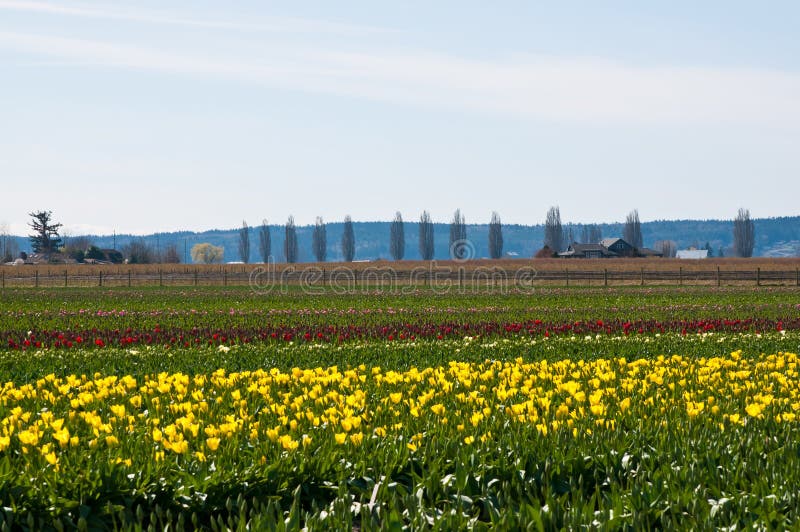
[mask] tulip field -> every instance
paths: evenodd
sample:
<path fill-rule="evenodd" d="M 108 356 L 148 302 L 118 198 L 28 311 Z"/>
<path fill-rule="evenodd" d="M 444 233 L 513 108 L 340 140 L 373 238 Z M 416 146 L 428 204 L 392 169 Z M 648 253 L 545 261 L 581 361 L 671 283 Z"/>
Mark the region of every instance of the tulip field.
<path fill-rule="evenodd" d="M 793 287 L 695 287 L 543 288 L 534 293 L 437 293 L 423 289 L 408 293 L 305 294 L 296 289 L 264 296 L 245 287 L 19 288 L 0 290 L 0 529 L 274 530 L 575 529 L 797 529 L 800 524 L 800 293 Z"/>

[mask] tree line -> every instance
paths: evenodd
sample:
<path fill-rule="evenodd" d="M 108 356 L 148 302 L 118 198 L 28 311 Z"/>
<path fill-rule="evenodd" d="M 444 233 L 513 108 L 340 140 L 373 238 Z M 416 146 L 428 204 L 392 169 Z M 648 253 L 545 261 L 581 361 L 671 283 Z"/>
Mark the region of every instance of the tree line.
<path fill-rule="evenodd" d="M 544 225 L 544 251 L 553 255 L 566 250 L 573 243 L 600 243 L 603 237 L 601 228 L 595 224 L 582 225 L 581 235 L 577 239 L 571 226 L 565 231 L 561 221 L 560 208 L 554 205 L 547 212 Z M 734 253 L 740 257 L 751 257 L 755 243 L 753 222 L 747 209 L 740 209 L 734 221 Z M 449 259 L 460 260 L 470 258 L 465 217 L 457 208 L 449 225 Z M 434 225 L 430 213 L 426 210 L 421 213 L 418 225 L 418 242 L 420 258 L 427 261 L 434 259 Z M 393 261 L 403 260 L 405 252 L 405 228 L 401 212 L 397 212 L 389 227 L 389 251 Z M 628 213 L 623 227 L 622 238 L 636 249 L 645 249 L 638 210 L 634 209 Z M 497 259 L 503 256 L 502 222 L 498 213 L 493 211 L 488 227 L 488 254 L 490 258 Z M 327 255 L 327 238 L 326 225 L 321 217 L 317 217 L 312 232 L 312 252 L 317 262 L 325 262 Z M 298 261 L 297 237 L 294 219 L 291 215 L 284 227 L 284 244 L 283 257 L 286 262 L 293 263 Z M 355 257 L 355 238 L 352 220 L 348 214 L 344 220 L 341 247 L 344 262 L 352 262 Z M 246 221 L 240 231 L 240 260 L 245 263 L 249 261 L 249 233 Z M 271 255 L 268 226 L 265 220 L 260 231 L 262 235 L 261 257 L 263 262 L 269 262 Z M 654 244 L 655 249 L 667 257 L 675 257 L 678 248 L 674 241 L 662 240 Z M 715 254 L 707 242 L 705 247 L 710 257 Z M 718 255 L 723 255 L 721 248 Z"/>
<path fill-rule="evenodd" d="M 99 249 L 91 243 L 88 237 L 62 238 L 60 231 L 62 224 L 53 221 L 51 211 L 30 212 L 32 233 L 29 238 L 33 252 L 48 257 L 58 252 L 80 262 L 90 260 L 137 263 L 180 263 L 182 258 L 175 244 L 153 248 L 142 238 L 134 239 L 124 245 L 120 251 Z M 601 228 L 595 224 L 582 225 L 578 236 L 571 225 L 563 226 L 559 206 L 553 206 L 546 212 L 544 227 L 544 255 L 561 253 L 574 243 L 599 243 L 603 237 Z M 257 236 L 258 256 L 262 263 L 273 261 L 274 256 L 269 225 L 266 218 L 258 228 L 252 228 L 244 220 L 238 232 L 238 252 L 241 262 L 249 263 L 251 255 L 251 234 L 255 229 Z M 733 249 L 735 256 L 752 257 L 755 240 L 754 224 L 747 209 L 741 208 L 733 222 Z M 449 224 L 449 258 L 460 260 L 471 258 L 472 249 L 468 237 L 465 215 L 457 208 Z M 434 260 L 434 224 L 430 214 L 426 209 L 420 216 L 418 225 L 418 248 L 421 260 Z M 404 259 L 406 249 L 405 224 L 401 213 L 397 211 L 389 226 L 389 250 L 391 258 L 396 261 Z M 487 253 L 490 258 L 497 259 L 503 257 L 503 229 L 499 214 L 493 211 L 488 226 Z M 311 251 L 317 262 L 326 262 L 328 250 L 327 226 L 322 217 L 317 217 L 312 228 Z M 284 239 L 282 253 L 285 262 L 292 263 L 299 261 L 297 230 L 293 216 L 289 216 L 287 222 L 282 226 Z M 356 260 L 356 237 L 352 218 L 348 215 L 344 218 L 343 229 L 339 245 L 344 262 Z M 644 246 L 638 210 L 634 209 L 626 217 L 621 237 L 638 250 Z M 207 243 L 200 243 L 191 247 L 192 262 L 203 263 L 223 262 L 224 248 Z M 0 258 L 7 263 L 20 253 L 6 227 L 0 227 Z M 675 256 L 676 246 L 675 241 L 663 240 L 655 243 L 654 248 L 666 257 Z M 707 243 L 705 249 L 714 257 L 714 252 Z M 720 248 L 717 256 L 723 256 Z"/>
<path fill-rule="evenodd" d="M 450 253 L 452 259 L 468 259 L 467 227 L 464 215 L 457 208 L 450 226 Z M 421 214 L 418 226 L 419 252 L 423 260 L 432 260 L 434 256 L 434 225 L 430 213 L 426 210 Z M 405 255 L 405 225 L 401 212 L 397 212 L 389 227 L 389 248 L 392 259 L 396 261 L 403 260 Z M 327 227 L 322 217 L 317 217 L 312 228 L 311 241 L 311 252 L 317 262 L 326 262 L 328 248 Z M 284 241 L 282 252 L 284 261 L 288 263 L 296 263 L 299 258 L 297 231 L 293 216 L 290 216 L 283 227 Z M 356 257 L 356 239 L 352 219 L 348 214 L 344 219 L 340 247 L 344 262 L 352 262 Z M 493 259 L 502 257 L 503 242 L 502 235 L 502 227 L 499 215 L 493 211 L 489 227 L 489 254 Z M 264 220 L 259 230 L 259 258 L 265 263 L 273 260 L 268 222 Z M 250 260 L 250 228 L 245 220 L 239 231 L 238 242 L 239 260 L 247 264 Z"/>

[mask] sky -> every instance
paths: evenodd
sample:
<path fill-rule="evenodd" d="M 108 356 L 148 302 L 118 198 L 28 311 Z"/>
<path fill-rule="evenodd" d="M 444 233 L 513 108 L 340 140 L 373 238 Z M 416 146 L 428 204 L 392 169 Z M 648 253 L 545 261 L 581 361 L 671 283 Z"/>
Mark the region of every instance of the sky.
<path fill-rule="evenodd" d="M 0 222 L 17 234 L 27 234 L 28 212 L 49 209 L 69 234 L 145 233 L 237 227 L 243 222 L 283 224 L 291 214 L 298 225 L 351 218 L 360 221 L 390 220 L 398 210 L 409 221 L 427 209 L 435 221 L 448 221 L 459 207 L 469 223 L 487 223 L 495 210 L 505 223 L 542 224 L 548 207 L 558 205 L 564 223 L 619 222 L 634 208 L 642 220 L 730 218 L 743 206 L 755 217 L 797 215 L 800 184 L 800 3 L 733 1 L 519 1 L 287 2 L 139 1 L 89 2 L 0 0 Z"/>

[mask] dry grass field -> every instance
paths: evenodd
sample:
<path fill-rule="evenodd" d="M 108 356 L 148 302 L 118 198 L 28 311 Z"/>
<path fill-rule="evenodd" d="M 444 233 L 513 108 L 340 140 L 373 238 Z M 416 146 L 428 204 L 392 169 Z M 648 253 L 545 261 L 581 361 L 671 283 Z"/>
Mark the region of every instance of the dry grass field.
<path fill-rule="evenodd" d="M 800 285 L 800 258 L 783 259 L 761 258 L 742 259 L 734 258 L 696 260 L 656 259 L 518 259 L 451 261 L 386 261 L 345 263 L 245 264 L 190 265 L 184 264 L 114 265 L 59 264 L 11 266 L 0 267 L 0 287 L 89 286 L 206 285 L 244 285 L 262 282 L 316 285 L 333 283 L 341 286 L 350 283 L 385 285 L 389 283 L 422 285 L 439 282 L 456 282 L 460 285 L 505 286 L 521 279 L 527 284 L 582 285 L 595 286 L 629 284 L 663 285 L 698 284 L 720 285 L 753 284 Z"/>

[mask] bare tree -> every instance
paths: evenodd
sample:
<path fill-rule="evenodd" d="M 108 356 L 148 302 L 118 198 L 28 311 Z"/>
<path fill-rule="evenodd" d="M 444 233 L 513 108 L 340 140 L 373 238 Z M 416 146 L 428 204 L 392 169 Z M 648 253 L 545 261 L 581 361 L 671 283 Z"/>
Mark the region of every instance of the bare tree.
<path fill-rule="evenodd" d="M 674 258 L 677 253 L 677 245 L 675 241 L 669 240 L 661 240 L 654 243 L 654 248 L 661 253 L 664 258 Z"/>
<path fill-rule="evenodd" d="M 32 217 L 32 221 L 29 224 L 35 233 L 29 236 L 33 252 L 36 253 L 42 253 L 48 256 L 57 251 L 61 243 L 61 239 L 59 235 L 59 230 L 63 225 L 60 223 L 51 223 L 52 211 L 37 211 L 28 215 Z"/>
<path fill-rule="evenodd" d="M 733 241 L 735 254 L 739 257 L 752 257 L 755 239 L 754 223 L 750 217 L 749 209 L 740 208 L 737 216 L 734 221 L 733 236 Z"/>
<path fill-rule="evenodd" d="M 467 258 L 467 239 L 465 219 L 459 208 L 456 210 L 450 225 L 449 246 L 451 258 L 457 260 L 462 260 Z"/>
<path fill-rule="evenodd" d="M 246 221 L 243 221 L 241 229 L 239 231 L 239 239 L 238 248 L 240 260 L 245 264 L 249 263 L 250 251 L 250 230 Z"/>
<path fill-rule="evenodd" d="M 315 223 L 312 234 L 312 251 L 318 262 L 325 262 L 327 251 L 327 243 L 326 226 L 321 217 L 317 217 Z"/>
<path fill-rule="evenodd" d="M 627 215 L 623 231 L 623 239 L 637 249 L 643 248 L 643 240 L 641 230 L 641 225 L 639 217 L 638 210 L 635 209 Z"/>
<path fill-rule="evenodd" d="M 565 240 L 564 239 L 563 244 L 562 248 L 566 250 L 569 246 L 575 242 L 575 238 L 573 228 L 571 224 L 568 227 L 568 228 Z"/>
<path fill-rule="evenodd" d="M 87 236 L 78 236 L 67 239 L 65 237 L 64 249 L 64 253 L 79 263 L 85 261 L 87 251 L 93 246 L 91 239 Z"/>
<path fill-rule="evenodd" d="M 603 237 L 602 232 L 602 228 L 598 225 L 594 224 L 590 227 L 589 236 L 590 240 L 589 243 L 599 243 Z"/>
<path fill-rule="evenodd" d="M 341 244 L 343 259 L 346 262 L 353 262 L 355 255 L 355 239 L 353 225 L 351 217 L 347 215 L 344 220 Z"/>
<path fill-rule="evenodd" d="M 563 231 L 562 227 L 559 206 L 549 208 L 546 217 L 544 231 L 544 245 L 555 253 L 562 251 L 563 239 Z"/>
<path fill-rule="evenodd" d="M 488 240 L 489 254 L 492 259 L 498 259 L 502 257 L 503 251 L 503 240 L 501 220 L 497 212 L 493 212 L 490 220 L 488 232 Z"/>
<path fill-rule="evenodd" d="M 290 215 L 285 226 L 284 251 L 284 256 L 287 263 L 293 263 L 297 262 L 298 256 L 298 247 L 295 224 L 293 216 Z"/>
<path fill-rule="evenodd" d="M 127 245 L 123 246 L 122 251 L 126 259 L 129 264 L 148 264 L 156 262 L 158 258 L 156 252 L 143 238 L 137 238 L 130 241 Z"/>
<path fill-rule="evenodd" d="M 167 245 L 163 255 L 163 262 L 169 264 L 177 264 L 181 262 L 180 255 L 178 251 L 177 245 L 174 243 L 172 243 Z"/>
<path fill-rule="evenodd" d="M 586 244 L 594 244 L 599 243 L 602 238 L 602 231 L 599 225 L 593 224 L 587 224 L 582 226 L 581 235 L 581 243 Z"/>
<path fill-rule="evenodd" d="M 432 260 L 434 256 L 434 243 L 433 224 L 428 210 L 423 212 L 420 218 L 419 229 L 419 250 L 422 260 Z"/>
<path fill-rule="evenodd" d="M 264 263 L 268 263 L 271 255 L 271 239 L 269 227 L 266 219 L 264 219 L 259 230 L 259 249 L 263 264 Z"/>
<path fill-rule="evenodd" d="M 4 223 L 5 224 L 0 225 L 0 261 L 5 262 L 11 262 L 19 253 L 19 248 L 16 240 L 10 233 L 8 225 Z"/>
<path fill-rule="evenodd" d="M 581 244 L 596 244 L 603 239 L 603 232 L 599 225 L 595 224 L 585 224 L 581 229 Z"/>
<path fill-rule="evenodd" d="M 401 213 L 397 211 L 395 217 L 390 226 L 390 254 L 394 260 L 402 260 L 404 255 L 405 247 L 404 225 Z"/>

